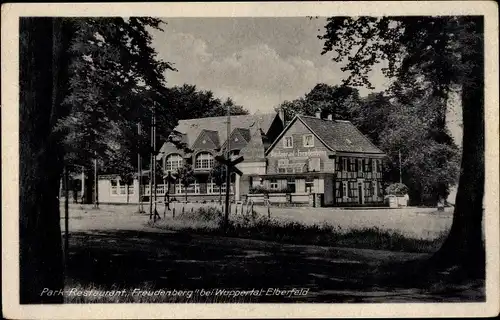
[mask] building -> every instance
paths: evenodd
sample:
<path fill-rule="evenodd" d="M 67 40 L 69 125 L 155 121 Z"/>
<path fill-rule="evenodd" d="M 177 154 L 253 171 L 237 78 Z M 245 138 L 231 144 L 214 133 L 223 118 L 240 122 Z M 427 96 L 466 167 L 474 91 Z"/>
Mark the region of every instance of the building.
<path fill-rule="evenodd" d="M 284 127 L 281 115 L 273 114 L 231 116 L 230 151 L 232 157 L 243 156 L 244 161 L 236 166 L 244 173 L 241 177 L 236 175 L 231 176 L 230 194 L 232 199 L 237 201 L 249 198 L 258 203 L 267 198 L 272 204 L 315 206 L 371 206 L 383 204 L 382 167 L 385 154 L 378 148 L 350 122 L 342 120 L 322 119 L 319 112 L 315 117 L 297 115 Z M 174 173 L 187 162 L 193 166 L 195 181 L 186 189 L 178 182 L 171 183 L 169 193 L 171 197 L 181 200 L 187 195 L 188 201 L 218 201 L 220 193 L 225 194 L 225 183 L 220 187 L 214 182 L 212 169 L 216 163 L 215 156 L 226 154 L 228 142 L 227 125 L 227 116 L 182 120 L 174 130 L 176 138 L 188 148 L 180 148 L 172 142 L 163 143 L 155 160 L 161 163 L 164 173 Z M 137 179 L 129 186 L 121 184 L 119 177 L 109 175 L 99 179 L 99 202 L 138 202 L 138 183 Z M 157 187 L 157 196 L 165 195 L 168 184 L 160 181 Z M 141 194 L 147 197 L 150 195 L 149 184 L 144 184 Z"/>
<path fill-rule="evenodd" d="M 178 125 L 174 130 L 179 138 L 190 150 L 187 152 L 178 148 L 173 142 L 165 142 L 160 149 L 156 161 L 160 161 L 165 172 L 175 173 L 177 169 L 183 166 L 185 162 L 190 163 L 194 170 L 195 182 L 187 188 L 187 196 L 190 201 L 209 201 L 218 199 L 220 193 L 225 193 L 225 182 L 221 187 L 221 191 L 212 176 L 212 169 L 216 163 L 215 156 L 226 154 L 228 144 L 227 125 L 227 116 L 196 119 L 180 120 Z M 240 200 L 242 195 L 248 194 L 250 187 L 250 176 L 255 175 L 265 174 L 266 166 L 265 151 L 283 130 L 283 123 L 278 114 L 245 115 L 231 116 L 230 122 L 231 131 L 229 135 L 231 157 L 244 156 L 244 161 L 236 166 L 244 173 L 241 177 L 234 174 L 231 179 L 230 193 L 234 200 Z M 170 188 L 170 194 L 177 198 L 185 196 L 184 186 L 180 183 L 173 183 Z M 145 194 L 149 194 L 148 189 Z"/>
<path fill-rule="evenodd" d="M 260 184 L 264 190 L 270 193 L 286 193 L 291 195 L 287 202 L 292 203 L 317 206 L 378 205 L 383 203 L 382 174 L 382 164 L 385 154 L 366 137 L 349 121 L 326 119 L 320 118 L 320 112 L 315 117 L 303 116 L 299 115 L 294 118 L 266 151 L 267 165 L 266 174 L 255 176 L 254 181 L 258 179 L 254 186 Z"/>

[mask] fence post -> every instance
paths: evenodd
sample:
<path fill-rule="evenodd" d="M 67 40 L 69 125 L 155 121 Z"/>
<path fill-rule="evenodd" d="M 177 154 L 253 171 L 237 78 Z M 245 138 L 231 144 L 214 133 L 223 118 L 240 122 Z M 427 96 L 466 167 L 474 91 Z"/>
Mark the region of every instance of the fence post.
<path fill-rule="evenodd" d="M 267 205 L 268 216 L 269 220 L 271 216 L 270 209 L 270 201 L 268 200 L 266 201 Z"/>

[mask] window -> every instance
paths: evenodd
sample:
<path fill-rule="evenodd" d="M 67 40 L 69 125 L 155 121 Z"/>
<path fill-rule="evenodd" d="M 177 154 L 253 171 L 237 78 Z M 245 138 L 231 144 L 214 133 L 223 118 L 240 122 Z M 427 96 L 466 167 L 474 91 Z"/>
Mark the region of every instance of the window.
<path fill-rule="evenodd" d="M 357 198 L 358 196 L 358 192 L 357 185 L 356 181 L 349 181 L 349 197 L 352 198 Z"/>
<path fill-rule="evenodd" d="M 278 167 L 284 167 L 288 165 L 289 164 L 289 160 L 287 159 L 279 159 L 278 162 Z"/>
<path fill-rule="evenodd" d="M 374 159 L 370 162 L 372 162 L 372 170 L 373 172 L 377 172 L 377 164 L 378 160 Z"/>
<path fill-rule="evenodd" d="M 356 172 L 356 167 L 357 163 L 355 158 L 349 158 L 349 171 L 352 172 Z"/>
<path fill-rule="evenodd" d="M 169 155 L 166 159 L 165 169 L 168 171 L 172 171 L 175 172 L 179 168 L 182 166 L 183 161 L 182 157 L 178 154 L 171 154 L 173 155 Z"/>
<path fill-rule="evenodd" d="M 293 178 L 288 178 L 287 181 L 287 188 L 290 193 L 294 193 L 296 192 L 296 188 L 295 179 Z"/>
<path fill-rule="evenodd" d="M 289 160 L 287 159 L 279 159 L 278 162 L 278 173 L 286 173 L 286 169 L 287 169 L 289 162 Z"/>
<path fill-rule="evenodd" d="M 357 170 L 358 172 L 362 172 L 363 170 L 363 159 L 357 159 Z"/>
<path fill-rule="evenodd" d="M 363 171 L 366 172 L 371 172 L 372 167 L 371 163 L 371 159 L 366 158 L 364 159 L 363 160 Z"/>
<path fill-rule="evenodd" d="M 348 171 L 349 167 L 348 166 L 348 159 L 346 158 L 342 158 L 342 161 L 341 170 L 346 171 Z"/>
<path fill-rule="evenodd" d="M 364 193 L 365 197 L 371 197 L 373 194 L 373 189 L 372 182 L 370 181 L 365 181 L 364 184 Z"/>
<path fill-rule="evenodd" d="M 377 193 L 379 197 L 382 197 L 383 195 L 383 189 L 381 181 L 377 181 Z"/>
<path fill-rule="evenodd" d="M 273 190 L 277 190 L 278 188 L 278 184 L 277 179 L 271 179 L 270 182 L 270 189 Z"/>
<path fill-rule="evenodd" d="M 343 194 L 343 186 L 340 181 L 336 181 L 335 183 L 336 193 L 336 197 L 338 198 L 342 198 Z"/>
<path fill-rule="evenodd" d="M 210 153 L 206 152 L 201 152 L 203 153 L 199 153 L 196 157 L 196 163 L 195 168 L 200 169 L 210 169 L 212 168 L 214 164 L 214 160 L 212 155 Z"/>
<path fill-rule="evenodd" d="M 342 161 L 341 157 L 336 157 L 335 160 L 335 170 L 336 172 L 341 171 L 342 171 Z"/>
<path fill-rule="evenodd" d="M 320 158 L 309 158 L 308 165 L 308 170 L 311 172 L 319 172 L 320 170 Z"/>
<path fill-rule="evenodd" d="M 314 136 L 312 134 L 308 134 L 303 136 L 303 146 L 306 147 L 314 147 Z"/>
<path fill-rule="evenodd" d="M 314 183 L 313 179 L 309 179 L 311 178 L 307 179 L 306 178 L 305 185 L 306 192 L 313 193 L 314 193 Z"/>
<path fill-rule="evenodd" d="M 377 160 L 377 170 L 378 172 L 382 172 L 382 160 Z"/>
<path fill-rule="evenodd" d="M 116 195 L 117 193 L 117 180 L 113 179 L 114 180 L 110 180 L 111 186 L 111 194 Z"/>
<path fill-rule="evenodd" d="M 293 138 L 290 136 L 286 136 L 285 138 L 284 136 L 283 143 L 283 147 L 286 148 L 293 148 Z"/>

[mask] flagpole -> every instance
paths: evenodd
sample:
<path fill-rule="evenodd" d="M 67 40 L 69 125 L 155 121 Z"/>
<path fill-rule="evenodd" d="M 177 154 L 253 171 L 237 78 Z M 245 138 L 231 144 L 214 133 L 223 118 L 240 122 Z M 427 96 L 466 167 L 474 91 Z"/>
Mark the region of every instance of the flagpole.
<path fill-rule="evenodd" d="M 229 208 L 230 186 L 230 173 L 229 166 L 227 163 L 226 168 L 226 189 L 225 210 L 224 231 L 227 231 L 229 216 Z M 227 110 L 227 137 L 226 142 L 227 140 L 226 147 L 226 158 L 229 164 L 230 160 L 230 149 L 231 151 L 230 144 L 230 133 L 231 128 L 230 115 L 230 106 L 228 103 Z"/>
<path fill-rule="evenodd" d="M 157 209 L 156 205 L 157 201 L 157 191 L 156 170 L 156 102 L 154 103 L 153 112 L 153 164 L 154 192 L 154 210 L 155 218 L 156 220 Z"/>
<path fill-rule="evenodd" d="M 153 217 L 153 213 L 152 209 L 153 209 L 152 203 L 153 199 L 153 183 L 152 185 L 153 179 L 153 133 L 154 135 L 153 129 L 154 117 L 152 113 L 151 123 L 151 127 L 150 132 L 151 136 L 150 145 L 151 148 L 150 153 L 150 171 L 149 175 L 150 179 L 149 184 L 149 190 L 150 192 L 149 197 L 150 207 L 149 205 L 150 221 Z"/>
<path fill-rule="evenodd" d="M 138 212 L 141 213 L 143 212 L 142 207 L 141 188 L 142 172 L 141 159 L 140 150 L 138 150 L 138 198 Z M 140 141 L 141 137 L 141 126 L 140 121 L 137 125 L 138 129 L 138 141 Z"/>

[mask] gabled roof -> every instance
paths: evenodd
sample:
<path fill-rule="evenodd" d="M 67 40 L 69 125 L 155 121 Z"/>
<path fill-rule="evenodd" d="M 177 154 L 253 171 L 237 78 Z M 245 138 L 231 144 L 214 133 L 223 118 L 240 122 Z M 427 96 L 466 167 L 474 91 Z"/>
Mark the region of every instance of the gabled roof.
<path fill-rule="evenodd" d="M 187 142 L 189 146 L 192 146 L 195 141 L 198 137 L 202 130 L 214 131 L 218 133 L 219 143 L 224 144 L 227 138 L 227 116 L 222 116 L 220 117 L 214 117 L 180 120 L 175 130 L 182 133 L 186 134 L 187 138 Z M 247 115 L 243 115 L 231 116 L 231 128 L 242 128 L 251 130 L 256 127 L 260 128 L 266 134 L 277 114 L 273 112 L 273 114 Z"/>
<path fill-rule="evenodd" d="M 341 152 L 360 153 L 385 154 L 379 149 L 349 121 L 339 120 L 328 120 L 307 116 L 297 115 L 287 126 L 274 142 L 271 145 L 266 152 L 266 154 L 270 152 L 274 146 L 296 121 L 300 121 L 320 140 L 324 143 L 326 147 L 333 151 Z"/>
<path fill-rule="evenodd" d="M 263 143 L 260 130 L 259 131 L 257 127 L 253 130 L 251 130 L 251 138 L 249 142 L 245 147 L 240 150 L 240 155 L 244 157 L 245 161 L 249 162 L 256 161 L 265 161 L 265 154 L 264 143 Z"/>
<path fill-rule="evenodd" d="M 192 146 L 195 150 L 196 149 L 201 147 L 198 147 L 201 143 L 202 140 L 206 147 L 207 145 L 206 143 L 205 145 L 207 139 L 209 140 L 208 145 L 209 147 L 211 141 L 213 149 L 217 149 L 221 147 L 220 146 L 218 132 L 216 131 L 209 130 L 203 129 L 200 133 L 198 137 L 195 141 Z"/>
<path fill-rule="evenodd" d="M 231 150 L 238 149 L 240 149 L 246 146 L 250 140 L 251 139 L 250 134 L 250 130 L 248 129 L 240 128 L 236 128 L 231 132 L 230 136 L 231 142 Z M 221 151 L 227 149 L 227 144 L 228 140 L 227 139 L 221 147 Z"/>

